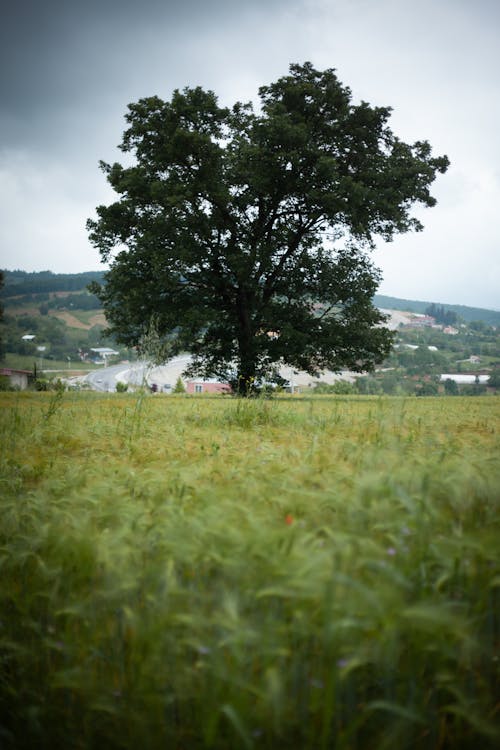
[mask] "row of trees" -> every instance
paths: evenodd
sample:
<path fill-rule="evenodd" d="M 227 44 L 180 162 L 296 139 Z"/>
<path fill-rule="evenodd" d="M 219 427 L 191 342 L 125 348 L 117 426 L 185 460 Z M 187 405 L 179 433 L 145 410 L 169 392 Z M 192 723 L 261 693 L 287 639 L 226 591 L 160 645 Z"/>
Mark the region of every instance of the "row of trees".
<path fill-rule="evenodd" d="M 425 314 L 430 316 L 434 318 L 436 322 L 444 325 L 455 325 L 458 321 L 458 315 L 454 311 L 446 309 L 444 306 L 431 303 L 432 304 L 425 309 Z"/>
<path fill-rule="evenodd" d="M 462 395 L 471 396 L 484 395 L 490 388 L 500 389 L 500 370 L 493 372 L 487 385 L 478 382 L 471 384 L 458 385 L 453 379 L 447 379 L 442 383 L 435 378 L 424 377 L 415 379 L 396 372 L 386 372 L 375 376 L 369 375 L 358 378 L 352 383 L 342 381 L 332 384 L 318 384 L 313 390 L 314 394 L 359 395 L 404 395 L 413 396 Z"/>
<path fill-rule="evenodd" d="M 4 270 L 3 272 L 5 284 L 1 294 L 5 299 L 22 295 L 47 294 L 51 292 L 72 291 L 80 291 L 93 281 L 100 281 L 103 277 L 103 272 L 87 272 L 75 274 L 57 274 L 50 271 L 34 272 L 29 272 L 18 270 L 12 271 Z"/>

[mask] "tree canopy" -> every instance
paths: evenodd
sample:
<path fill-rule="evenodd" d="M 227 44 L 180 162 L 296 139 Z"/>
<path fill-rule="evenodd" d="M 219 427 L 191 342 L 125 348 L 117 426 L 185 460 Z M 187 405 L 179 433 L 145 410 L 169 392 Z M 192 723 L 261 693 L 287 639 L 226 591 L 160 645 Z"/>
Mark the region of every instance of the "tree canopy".
<path fill-rule="evenodd" d="M 198 87 L 175 90 L 169 102 L 153 96 L 129 105 L 121 149 L 135 157 L 133 166 L 100 163 L 119 199 L 110 205 L 97 207 L 97 219 L 87 221 L 91 241 L 110 265 L 103 285 L 93 285 L 104 306 L 112 334 L 125 345 L 136 345 L 152 317 L 161 335 L 171 335 L 173 353 L 187 349 L 194 357 L 189 372 L 220 377 L 245 395 L 260 380 L 277 380 L 281 363 L 315 374 L 324 369 L 370 370 L 390 350 L 391 334 L 383 327 L 384 317 L 371 302 L 381 277 L 368 256 L 377 235 L 389 240 L 397 233 L 423 228 L 410 211 L 414 204 L 435 205 L 429 189 L 437 173 L 447 170 L 447 157 L 434 157 L 426 140 L 409 145 L 398 139 L 387 126 L 391 108 L 352 103 L 351 90 L 339 81 L 334 70 L 318 71 L 309 63 L 291 65 L 289 75 L 259 89 L 260 106 L 256 112 L 250 103 L 221 107 L 215 94 Z"/>

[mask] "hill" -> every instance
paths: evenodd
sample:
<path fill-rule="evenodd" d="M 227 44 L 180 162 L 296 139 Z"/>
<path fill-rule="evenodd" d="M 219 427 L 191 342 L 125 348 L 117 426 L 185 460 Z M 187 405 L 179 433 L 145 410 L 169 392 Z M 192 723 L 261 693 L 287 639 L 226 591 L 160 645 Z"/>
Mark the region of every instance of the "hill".
<path fill-rule="evenodd" d="M 31 368 L 34 360 L 41 360 L 41 351 L 45 360 L 60 360 L 76 362 L 88 357 L 91 348 L 113 344 L 103 334 L 106 324 L 100 301 L 87 291 L 87 285 L 93 280 L 102 281 L 104 272 L 92 272 L 73 274 L 58 274 L 48 271 L 33 273 L 18 270 L 4 271 L 5 283 L 0 295 L 4 313 L 2 340 L 6 363 L 10 366 Z"/>
<path fill-rule="evenodd" d="M 30 272 L 19 270 L 12 271 L 4 270 L 5 284 L 1 296 L 5 298 L 35 294 L 63 292 L 71 292 L 84 290 L 91 281 L 102 281 L 104 272 L 88 272 L 73 274 L 58 274 L 50 271 Z"/>
<path fill-rule="evenodd" d="M 428 301 L 410 300 L 382 295 L 374 295 L 374 304 L 381 308 L 413 312 L 418 313 L 424 313 L 431 304 L 435 304 L 447 311 L 456 313 L 458 317 L 467 323 L 474 321 L 482 321 L 487 324 L 493 326 L 500 326 L 500 311 L 466 306 L 458 304 L 448 304 L 437 301 Z"/>
<path fill-rule="evenodd" d="M 1 336 L 6 363 L 10 366 L 31 368 L 36 359 L 41 364 L 42 353 L 46 365 L 57 360 L 66 363 L 88 361 L 93 358 L 91 349 L 104 346 L 120 350 L 120 358 L 131 359 L 135 353 L 118 346 L 116 342 L 105 336 L 106 322 L 99 299 L 87 291 L 87 285 L 92 281 L 102 281 L 105 273 L 100 271 L 72 274 L 59 274 L 48 271 L 33 273 L 17 270 L 5 272 L 5 285 L 0 294 L 5 313 Z M 445 357 L 447 361 L 440 361 L 441 371 L 452 372 L 460 361 L 481 357 L 481 367 L 490 366 L 499 359 L 498 334 L 500 327 L 500 312 L 491 310 L 455 305 L 434 303 L 445 316 L 447 312 L 458 315 L 456 323 L 465 321 L 465 326 L 460 326 L 460 335 L 451 337 L 434 330 L 402 333 L 399 323 L 404 322 L 404 312 L 424 313 L 433 303 L 386 296 L 377 294 L 373 301 L 381 308 L 392 311 L 390 327 L 398 330 L 398 336 L 401 341 L 414 347 L 420 343 L 439 348 L 441 359 Z M 418 355 L 400 354 L 397 362 L 388 361 L 385 365 L 398 368 L 402 365 L 399 359 L 404 359 L 404 366 L 412 371 L 418 366 L 428 374 L 434 372 L 427 362 L 409 362 L 408 359 L 423 359 L 420 351 Z M 497 327 L 496 332 L 487 326 Z"/>
<path fill-rule="evenodd" d="M 18 270 L 12 271 L 4 270 L 5 285 L 0 295 L 5 300 L 4 305 L 9 304 L 5 301 L 32 295 L 37 298 L 29 301 L 41 302 L 45 300 L 40 295 L 60 296 L 64 293 L 72 293 L 79 292 L 85 294 L 88 299 L 80 298 L 76 299 L 72 298 L 69 302 L 75 307 L 89 309 L 89 297 L 93 299 L 96 310 L 101 306 L 95 298 L 86 292 L 87 285 L 92 281 L 103 282 L 104 271 L 95 271 L 72 274 L 59 274 L 51 271 L 29 272 Z M 481 321 L 494 326 L 500 326 L 500 311 L 454 304 L 441 303 L 437 300 L 428 301 L 412 300 L 383 295 L 375 295 L 374 300 L 375 304 L 380 308 L 423 313 L 432 304 L 436 304 L 448 311 L 455 312 L 464 322 Z"/>

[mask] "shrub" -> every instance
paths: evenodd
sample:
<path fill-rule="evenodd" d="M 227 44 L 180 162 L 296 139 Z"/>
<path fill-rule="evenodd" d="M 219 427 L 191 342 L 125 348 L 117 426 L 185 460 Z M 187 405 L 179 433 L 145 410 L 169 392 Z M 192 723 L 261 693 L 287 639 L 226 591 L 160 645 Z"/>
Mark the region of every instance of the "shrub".
<path fill-rule="evenodd" d="M 180 376 L 179 376 L 174 387 L 173 392 L 173 393 L 178 394 L 185 393 L 186 389 L 182 380 Z"/>
<path fill-rule="evenodd" d="M 0 391 L 12 391 L 15 389 L 14 388 L 11 384 L 9 377 L 4 375 L 0 375 Z"/>

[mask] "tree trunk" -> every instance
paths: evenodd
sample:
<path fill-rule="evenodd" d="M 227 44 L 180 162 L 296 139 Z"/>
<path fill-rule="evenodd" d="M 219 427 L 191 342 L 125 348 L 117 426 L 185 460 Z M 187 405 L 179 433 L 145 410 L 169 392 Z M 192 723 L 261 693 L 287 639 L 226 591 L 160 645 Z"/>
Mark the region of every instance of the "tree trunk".
<path fill-rule="evenodd" d="M 254 335 L 252 327 L 248 295 L 245 290 L 240 288 L 238 291 L 238 320 L 239 324 L 238 341 L 238 368 L 236 390 L 237 394 L 242 397 L 248 397 L 251 393 L 255 391 L 256 357 Z"/>

